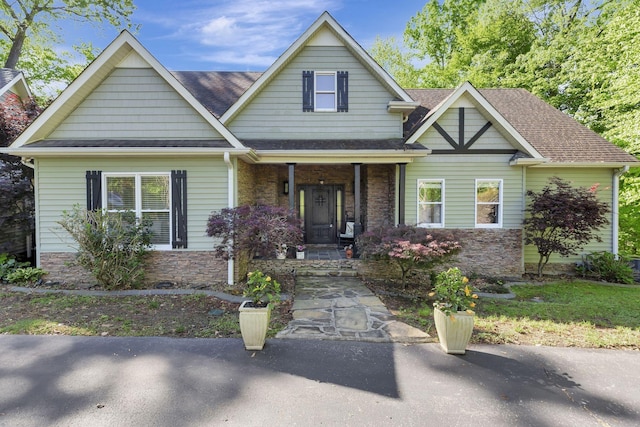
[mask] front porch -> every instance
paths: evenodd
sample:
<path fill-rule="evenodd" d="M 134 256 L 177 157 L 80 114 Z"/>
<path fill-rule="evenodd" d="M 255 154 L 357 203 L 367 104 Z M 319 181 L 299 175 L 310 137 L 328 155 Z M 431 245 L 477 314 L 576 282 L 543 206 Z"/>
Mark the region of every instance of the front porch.
<path fill-rule="evenodd" d="M 307 249 L 305 251 L 305 256 L 304 260 L 309 261 L 330 261 L 347 260 L 346 254 L 343 248 L 339 248 L 334 245 L 307 245 Z"/>
<path fill-rule="evenodd" d="M 355 236 L 368 229 L 386 225 L 394 225 L 398 223 L 398 214 L 402 212 L 402 204 L 397 196 L 399 191 L 398 168 L 403 169 L 405 165 L 348 163 L 338 164 L 250 164 L 239 161 L 238 166 L 238 205 L 256 204 L 286 206 L 295 211 L 301 220 L 305 235 L 305 244 L 338 245 L 338 235 L 345 232 L 347 221 L 354 222 Z"/>

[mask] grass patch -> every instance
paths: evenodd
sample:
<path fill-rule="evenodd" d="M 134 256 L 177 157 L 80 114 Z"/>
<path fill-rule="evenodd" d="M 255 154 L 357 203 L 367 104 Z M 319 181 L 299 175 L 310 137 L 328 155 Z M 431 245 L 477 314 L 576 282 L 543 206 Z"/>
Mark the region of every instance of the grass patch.
<path fill-rule="evenodd" d="M 0 333 L 5 334 L 47 335 L 83 335 L 87 336 L 95 334 L 95 331 L 89 329 L 71 326 L 42 319 L 21 319 L 7 326 L 0 328 Z"/>
<path fill-rule="evenodd" d="M 520 285 L 510 287 L 516 296 L 515 300 L 480 298 L 477 308 L 472 342 L 501 344 L 506 343 L 536 345 L 640 349 L 640 287 L 622 287 L 577 280 L 551 283 L 543 285 Z M 426 331 L 433 336 L 437 335 L 432 320 L 431 302 L 425 298 L 393 299 L 380 295 L 395 315 L 402 321 Z"/>
<path fill-rule="evenodd" d="M 481 342 L 502 343 L 523 343 L 535 345 L 553 345 L 610 348 L 640 348 L 640 312 L 637 308 L 640 304 L 640 288 L 611 286 L 582 281 L 566 281 L 544 285 L 527 285 L 513 286 L 512 290 L 516 295 L 516 301 L 495 300 L 485 299 L 479 305 L 476 318 L 477 339 Z"/>

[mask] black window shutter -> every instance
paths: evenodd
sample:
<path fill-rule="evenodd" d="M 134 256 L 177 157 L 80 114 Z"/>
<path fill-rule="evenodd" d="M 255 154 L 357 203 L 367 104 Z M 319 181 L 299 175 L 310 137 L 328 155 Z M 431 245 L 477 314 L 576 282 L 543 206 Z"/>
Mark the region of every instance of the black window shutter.
<path fill-rule="evenodd" d="M 337 71 L 337 112 L 348 112 L 348 71 Z"/>
<path fill-rule="evenodd" d="M 171 177 L 172 205 L 172 248 L 187 248 L 187 170 L 171 170 Z"/>
<path fill-rule="evenodd" d="M 303 71 L 302 78 L 302 94 L 303 108 L 303 112 L 314 112 L 314 71 Z"/>
<path fill-rule="evenodd" d="M 86 171 L 86 191 L 87 203 L 86 207 L 88 211 L 92 211 L 97 210 L 102 208 L 101 193 L 101 171 Z"/>

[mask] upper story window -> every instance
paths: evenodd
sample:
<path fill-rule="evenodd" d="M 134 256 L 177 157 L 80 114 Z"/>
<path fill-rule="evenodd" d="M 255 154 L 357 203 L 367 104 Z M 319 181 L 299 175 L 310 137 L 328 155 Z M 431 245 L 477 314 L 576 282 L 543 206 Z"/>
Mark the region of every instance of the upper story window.
<path fill-rule="evenodd" d="M 476 179 L 476 227 L 481 228 L 497 228 L 502 227 L 502 222 L 503 202 L 502 189 L 503 183 L 501 179 Z"/>
<path fill-rule="evenodd" d="M 418 181 L 418 226 L 423 227 L 444 227 L 444 180 L 428 180 L 422 179 Z"/>
<path fill-rule="evenodd" d="M 304 112 L 348 112 L 348 71 L 303 71 L 303 89 L 302 93 L 303 107 Z"/>
<path fill-rule="evenodd" d="M 336 75 L 332 72 L 317 72 L 315 75 L 315 111 L 336 111 Z"/>

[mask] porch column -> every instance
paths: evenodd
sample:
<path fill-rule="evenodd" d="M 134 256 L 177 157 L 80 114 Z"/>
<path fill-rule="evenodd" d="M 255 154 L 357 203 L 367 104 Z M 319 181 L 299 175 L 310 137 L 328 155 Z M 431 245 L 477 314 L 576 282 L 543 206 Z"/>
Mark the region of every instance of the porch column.
<path fill-rule="evenodd" d="M 295 195 L 296 191 L 295 182 L 295 163 L 287 163 L 288 167 L 288 173 L 289 191 L 288 195 L 289 209 L 293 211 L 295 208 Z"/>
<path fill-rule="evenodd" d="M 405 206 L 406 196 L 405 192 L 406 184 L 406 163 L 399 163 L 399 178 L 398 201 L 398 225 L 405 225 Z"/>
<path fill-rule="evenodd" d="M 357 236 L 362 233 L 361 212 L 361 163 L 354 163 L 354 196 L 355 200 L 354 213 L 354 236 Z"/>

